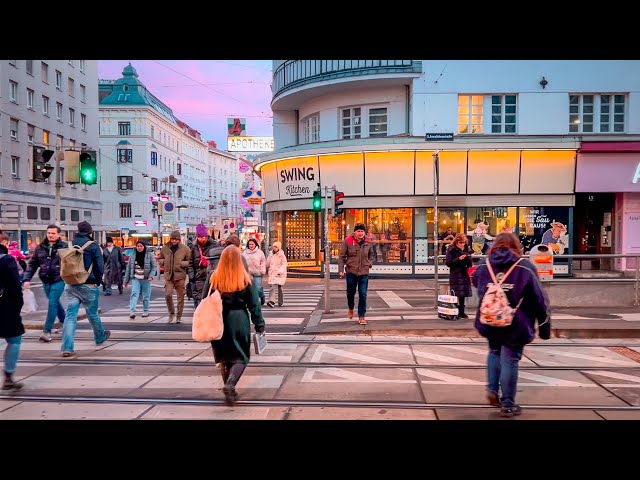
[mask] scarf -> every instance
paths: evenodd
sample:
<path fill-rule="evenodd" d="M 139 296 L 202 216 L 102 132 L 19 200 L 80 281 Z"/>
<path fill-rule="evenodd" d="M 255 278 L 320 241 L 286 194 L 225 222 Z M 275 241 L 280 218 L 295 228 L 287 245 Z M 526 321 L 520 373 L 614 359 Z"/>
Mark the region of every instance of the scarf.
<path fill-rule="evenodd" d="M 136 258 L 135 262 L 142 268 L 144 269 L 144 263 L 147 249 L 146 245 L 141 253 L 139 252 L 136 247 Z"/>

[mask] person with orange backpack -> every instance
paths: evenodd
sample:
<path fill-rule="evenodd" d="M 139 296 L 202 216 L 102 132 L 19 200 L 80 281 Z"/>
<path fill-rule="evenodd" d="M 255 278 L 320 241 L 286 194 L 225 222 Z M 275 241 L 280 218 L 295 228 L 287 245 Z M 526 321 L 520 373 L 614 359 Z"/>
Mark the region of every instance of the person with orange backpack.
<path fill-rule="evenodd" d="M 522 257 L 522 246 L 514 233 L 504 232 L 496 236 L 485 263 L 479 264 L 472 277 L 473 286 L 477 287 L 480 301 L 475 321 L 475 327 L 482 336 L 488 339 L 489 349 L 487 369 L 488 381 L 487 399 L 491 405 L 501 407 L 500 416 L 509 417 L 521 414 L 521 408 L 515 401 L 518 377 L 518 365 L 523 354 L 524 346 L 532 342 L 535 337 L 535 325 L 538 324 L 538 334 L 541 339 L 549 339 L 551 335 L 551 328 L 548 299 L 543 289 L 535 265 Z"/>

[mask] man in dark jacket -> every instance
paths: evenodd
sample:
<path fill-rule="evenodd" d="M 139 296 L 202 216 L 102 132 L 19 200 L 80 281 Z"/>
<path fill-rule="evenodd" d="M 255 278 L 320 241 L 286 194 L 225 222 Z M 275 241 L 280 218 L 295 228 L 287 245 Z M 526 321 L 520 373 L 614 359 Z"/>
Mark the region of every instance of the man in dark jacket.
<path fill-rule="evenodd" d="M 112 285 L 115 284 L 118 286 L 119 293 L 123 294 L 123 275 L 127 265 L 123 257 L 122 251 L 119 247 L 114 245 L 112 237 L 106 237 L 106 247 L 103 251 L 104 275 L 104 279 L 105 295 L 109 297 L 112 293 Z"/>
<path fill-rule="evenodd" d="M 370 240 L 365 236 L 365 227 L 363 223 L 359 223 L 354 226 L 354 230 L 353 234 L 347 237 L 342 244 L 339 253 L 339 259 L 338 270 L 340 278 L 343 278 L 346 268 L 348 315 L 348 319 L 353 317 L 355 302 L 355 294 L 357 288 L 359 297 L 358 306 L 358 310 L 359 324 L 366 325 L 366 304 L 368 284 L 368 274 L 373 262 L 373 251 L 371 248 Z"/>
<path fill-rule="evenodd" d="M 180 231 L 173 231 L 170 236 L 170 242 L 163 246 L 158 257 L 158 262 L 160 266 L 164 265 L 165 291 L 165 298 L 169 314 L 169 318 L 168 323 L 181 323 L 184 306 L 184 299 L 186 291 L 185 286 L 185 281 L 191 257 L 191 250 L 185 245 L 181 243 Z M 174 308 L 173 295 L 174 289 L 177 294 L 177 316 Z"/>
<path fill-rule="evenodd" d="M 518 363 L 522 356 L 525 345 L 533 341 L 535 334 L 535 324 L 537 320 L 540 339 L 549 339 L 551 332 L 549 309 L 549 303 L 541 285 L 536 268 L 531 262 L 521 258 L 522 246 L 514 233 L 505 232 L 497 235 L 489 252 L 488 261 L 492 268 L 494 275 L 489 271 L 486 263 L 480 264 L 475 271 L 472 278 L 473 285 L 477 287 L 480 304 L 489 286 L 499 281 L 512 309 L 517 307 L 510 326 L 491 326 L 481 322 L 480 307 L 476 315 L 475 327 L 481 335 L 489 340 L 488 371 L 488 388 L 487 397 L 491 405 L 501 406 L 501 415 L 507 417 L 521 414 L 521 409 L 515 402 L 518 374 Z M 519 261 L 519 263 L 507 274 L 510 269 Z M 502 394 L 501 399 L 498 392 L 501 388 Z"/>
<path fill-rule="evenodd" d="M 92 238 L 93 230 L 89 223 L 84 221 L 78 224 L 78 231 L 73 240 L 72 245 L 82 247 L 88 242 L 93 242 L 83 251 L 84 267 L 90 274 L 84 284 L 78 285 L 67 284 L 65 291 L 67 302 L 67 309 L 62 338 L 62 357 L 72 360 L 78 356 L 74 351 L 74 342 L 78 311 L 81 305 L 85 308 L 90 323 L 93 330 L 96 345 L 101 345 L 110 337 L 111 331 L 105 330 L 98 314 L 99 298 L 99 286 L 103 273 L 103 259 L 100 247 Z"/>
<path fill-rule="evenodd" d="M 4 356 L 4 377 L 3 390 L 19 390 L 24 384 L 13 381 L 13 375 L 17 367 L 21 343 L 21 336 L 25 333 L 20 314 L 23 304 L 23 298 L 16 260 L 8 254 L 9 236 L 0 232 L 0 313 L 0 338 L 4 338 L 8 342 Z"/>
<path fill-rule="evenodd" d="M 60 228 L 56 225 L 49 225 L 47 228 L 47 237 L 34 251 L 23 278 L 23 286 L 26 290 L 30 288 L 30 281 L 37 270 L 39 269 L 39 276 L 43 284 L 44 292 L 48 299 L 48 311 L 42 335 L 40 337 L 40 341 L 47 342 L 51 342 L 51 334 L 56 315 L 62 325 L 65 319 L 65 312 L 60 302 L 60 298 L 64 291 L 65 285 L 64 281 L 60 278 L 60 258 L 57 251 L 62 248 L 68 248 L 67 243 L 62 241 L 60 237 Z"/>
<path fill-rule="evenodd" d="M 196 241 L 191 247 L 191 260 L 187 271 L 192 288 L 192 293 L 195 307 L 198 306 L 202 298 L 202 293 L 204 285 L 207 279 L 207 273 L 211 271 L 210 264 L 214 261 L 212 257 L 217 256 L 215 267 L 223 249 L 215 244 L 209 235 L 205 225 L 199 224 L 196 228 Z"/>

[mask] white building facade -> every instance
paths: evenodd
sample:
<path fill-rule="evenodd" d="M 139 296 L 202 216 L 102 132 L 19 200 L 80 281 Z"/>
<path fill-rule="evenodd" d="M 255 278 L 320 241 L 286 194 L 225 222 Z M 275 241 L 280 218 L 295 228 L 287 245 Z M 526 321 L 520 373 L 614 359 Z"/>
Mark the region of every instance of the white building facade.
<path fill-rule="evenodd" d="M 321 60 L 274 61 L 272 110 L 276 151 L 260 157 L 255 167 L 264 182 L 271 243 L 282 240 L 291 266 L 318 266 L 324 220 L 311 210 L 311 197 L 319 182 L 345 193 L 343 213 L 329 221 L 333 263 L 341 240 L 351 233 L 355 223 L 365 223 L 376 245 L 373 274 L 413 275 L 434 273 L 434 234 L 445 239 L 448 227 L 472 237 L 480 222 L 487 225 L 487 233 L 473 247 L 484 253 L 492 238 L 502 231 L 514 231 L 528 250 L 535 245 L 546 242 L 558 253 L 632 253 L 640 248 L 640 221 L 640 184 L 633 182 L 640 146 L 640 61 L 605 61 Z M 584 266 L 559 257 L 554 268 L 557 275 L 569 274 Z M 612 184 L 598 184 L 603 161 L 617 175 Z M 437 179 L 438 225 L 435 221 L 434 175 Z M 620 262 L 600 268 L 631 268 L 634 263 Z"/>
<path fill-rule="evenodd" d="M 78 223 L 85 220 L 91 223 L 98 236 L 103 229 L 102 208 L 97 186 L 62 184 L 60 191 L 60 212 L 55 212 L 55 184 L 59 174 L 64 172 L 64 160 L 60 164 L 60 172 L 54 171 L 46 182 L 31 182 L 33 146 L 41 146 L 56 152 L 48 164 L 55 166 L 56 154 L 63 158 L 63 150 L 71 148 L 98 150 L 98 99 L 97 60 L 1 60 L 0 65 L 0 165 L 0 225 L 23 250 L 31 250 L 46 238 L 46 227 L 56 222 L 62 229 L 65 237 L 72 237 Z"/>
<path fill-rule="evenodd" d="M 197 224 L 208 221 L 209 194 L 207 178 L 208 145 L 198 132 L 176 118 L 169 107 L 147 90 L 132 66 L 128 65 L 123 71 L 123 77 L 117 81 L 100 80 L 100 153 L 103 159 L 100 175 L 101 194 L 104 205 L 104 221 L 116 243 L 131 245 L 139 238 L 145 238 L 156 245 L 159 230 L 165 244 L 171 231 L 180 228 L 185 236 L 194 231 Z M 166 195 L 169 199 L 158 207 L 149 197 Z M 159 207 L 163 214 L 159 221 L 155 211 Z"/>
<path fill-rule="evenodd" d="M 231 234 L 237 234 L 238 222 L 241 217 L 241 210 L 239 204 L 240 199 L 238 169 L 239 169 L 238 158 L 235 154 L 220 150 L 210 144 L 208 150 L 208 177 L 210 197 L 209 227 L 214 238 L 219 239 L 225 238 Z"/>

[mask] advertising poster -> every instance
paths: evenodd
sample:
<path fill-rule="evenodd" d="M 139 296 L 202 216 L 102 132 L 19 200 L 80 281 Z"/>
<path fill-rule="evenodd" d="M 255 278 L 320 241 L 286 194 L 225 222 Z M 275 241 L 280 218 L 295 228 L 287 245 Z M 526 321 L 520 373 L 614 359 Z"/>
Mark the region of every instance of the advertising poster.
<path fill-rule="evenodd" d="M 520 207 L 520 220 L 519 230 L 520 240 L 524 248 L 525 255 L 536 245 L 546 245 L 550 247 L 555 255 L 569 254 L 569 243 L 570 241 L 568 227 L 569 211 L 567 207 L 534 207 L 524 208 Z"/>

